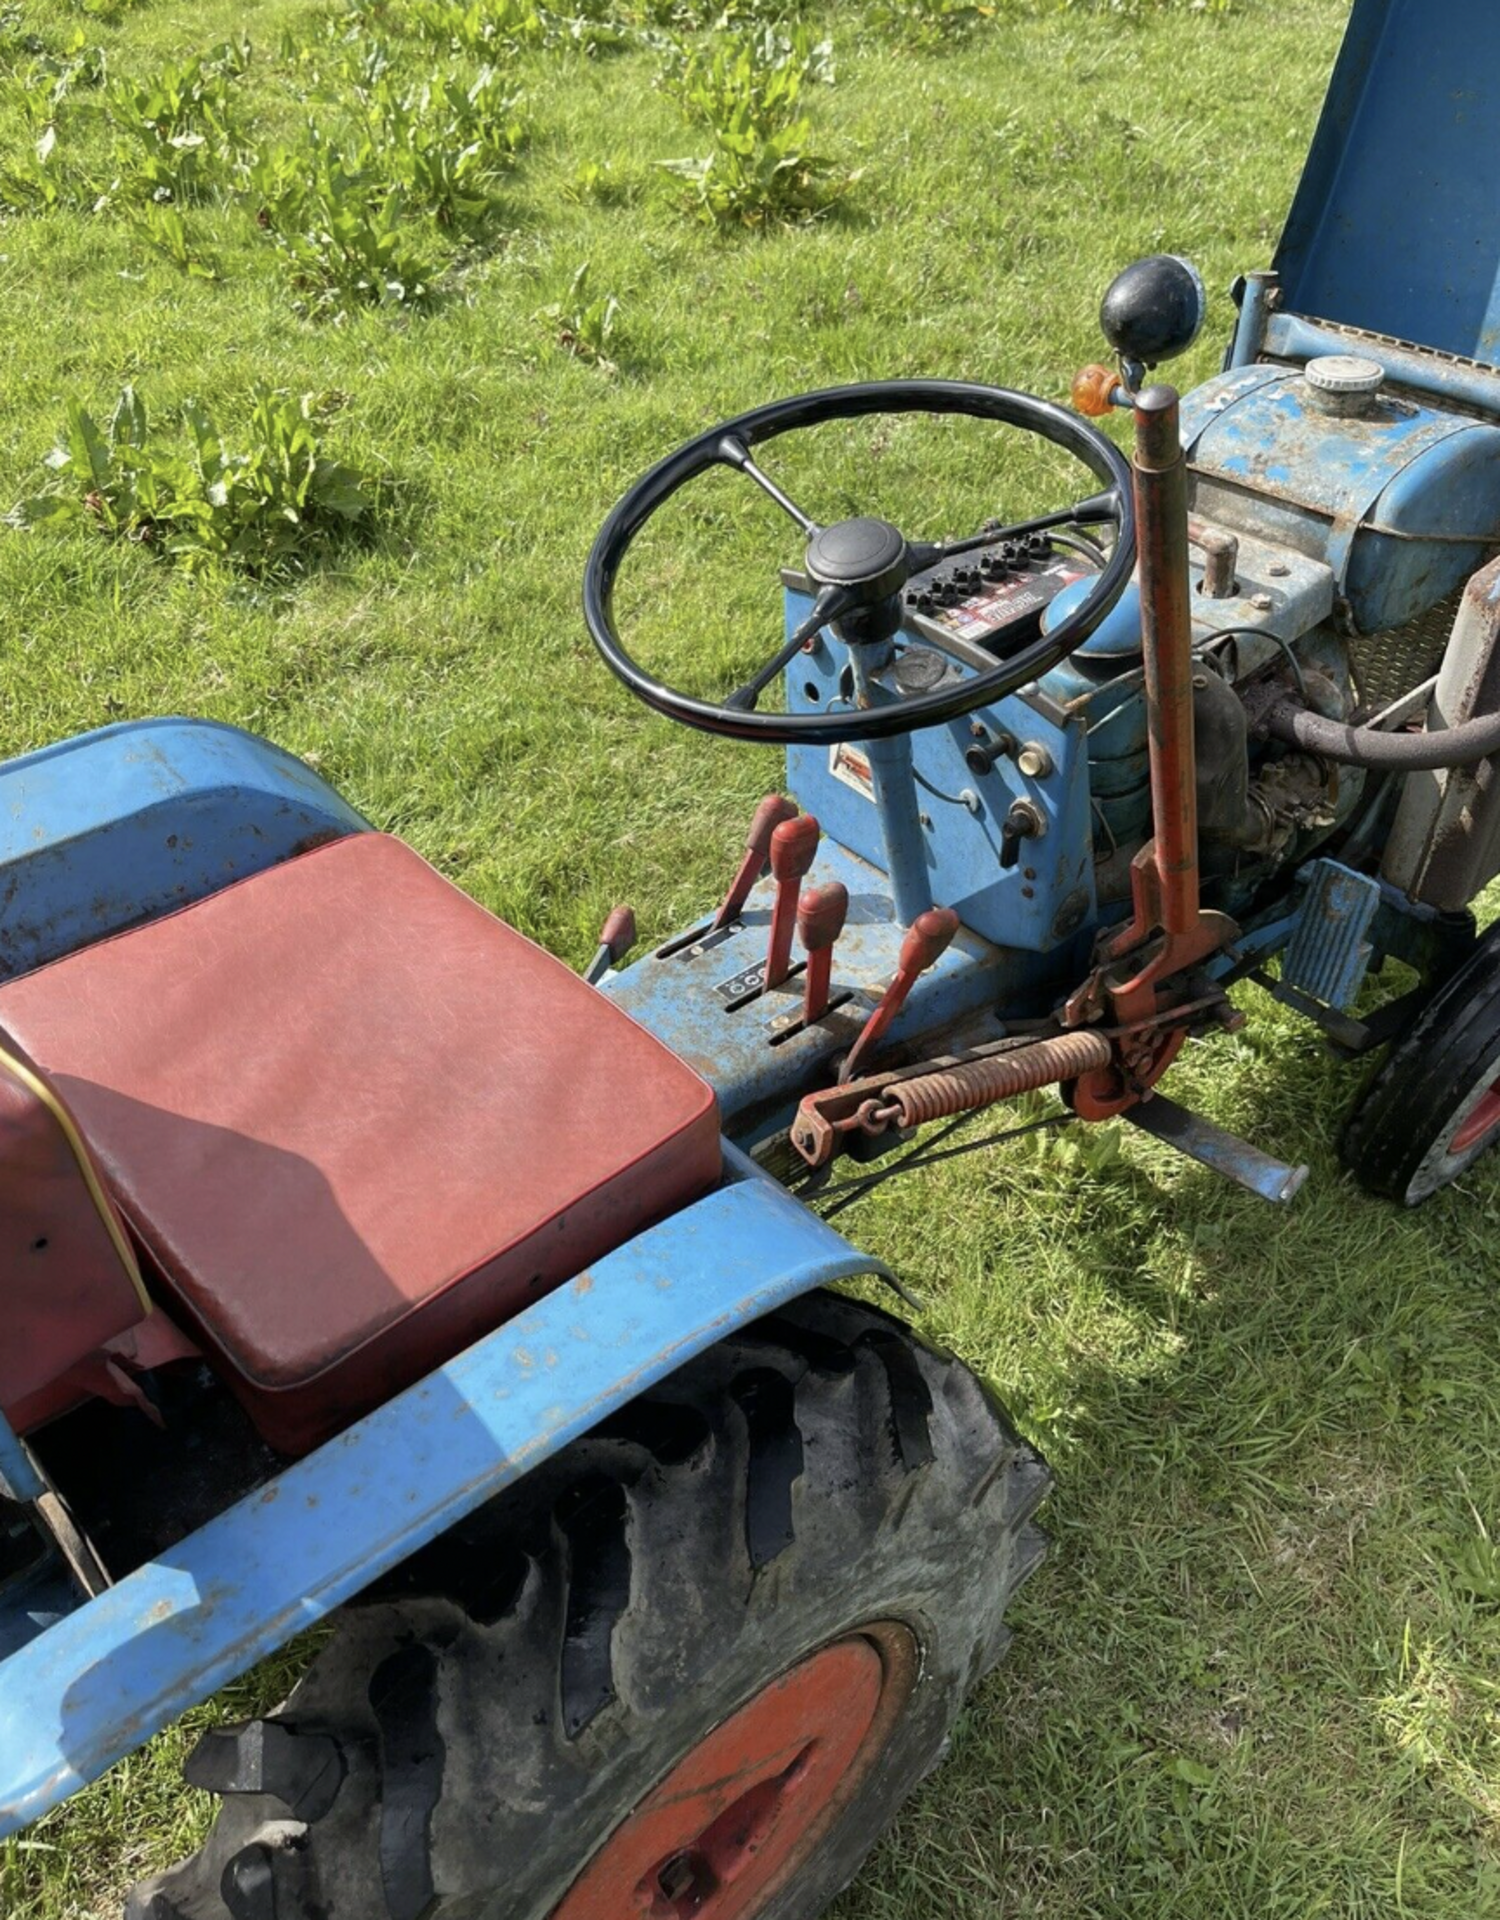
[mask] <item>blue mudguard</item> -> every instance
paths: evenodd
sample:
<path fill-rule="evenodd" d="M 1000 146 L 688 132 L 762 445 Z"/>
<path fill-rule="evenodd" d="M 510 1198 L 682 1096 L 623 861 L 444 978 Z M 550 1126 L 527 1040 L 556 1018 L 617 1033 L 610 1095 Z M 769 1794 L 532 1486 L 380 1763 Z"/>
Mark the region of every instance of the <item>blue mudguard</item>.
<path fill-rule="evenodd" d="M 170 719 L 123 723 L 0 764 L 0 977 L 30 970 L 81 946 L 180 907 L 332 837 L 363 829 L 367 823 L 303 762 L 247 732 L 212 722 Z"/>
<path fill-rule="evenodd" d="M 727 1146 L 728 1184 L 609 1255 L 99 1598 L 84 1604 L 0 1663 L 0 1838 L 39 1817 L 206 1697 L 713 1342 L 819 1284 L 884 1270 Z"/>

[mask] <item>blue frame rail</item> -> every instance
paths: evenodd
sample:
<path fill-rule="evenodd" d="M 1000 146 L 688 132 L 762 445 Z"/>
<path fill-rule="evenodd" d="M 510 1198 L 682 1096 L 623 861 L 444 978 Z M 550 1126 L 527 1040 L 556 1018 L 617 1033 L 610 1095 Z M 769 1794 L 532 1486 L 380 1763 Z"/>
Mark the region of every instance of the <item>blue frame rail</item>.
<path fill-rule="evenodd" d="M 495 1494 L 727 1333 L 819 1285 L 864 1274 L 889 1275 L 730 1148 L 725 1148 L 733 1181 L 612 1253 L 194 1534 L 0 1662 L 0 1838 L 37 1819 L 204 1698 L 335 1608 Z"/>

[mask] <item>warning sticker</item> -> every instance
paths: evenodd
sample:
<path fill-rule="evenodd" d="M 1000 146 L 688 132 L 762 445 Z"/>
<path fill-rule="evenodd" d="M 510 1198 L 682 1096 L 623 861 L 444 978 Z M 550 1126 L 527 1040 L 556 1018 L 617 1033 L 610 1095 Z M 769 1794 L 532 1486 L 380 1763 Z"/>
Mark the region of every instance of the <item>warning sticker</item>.
<path fill-rule="evenodd" d="M 860 748 L 848 743 L 836 743 L 829 751 L 829 770 L 832 776 L 873 801 L 873 781 L 868 757 Z"/>
<path fill-rule="evenodd" d="M 1046 607 L 1062 588 L 1085 576 L 1085 571 L 1067 563 L 1052 563 L 1039 574 L 1022 574 L 988 585 L 956 605 L 934 612 L 930 617 L 965 638 L 975 642 Z"/>

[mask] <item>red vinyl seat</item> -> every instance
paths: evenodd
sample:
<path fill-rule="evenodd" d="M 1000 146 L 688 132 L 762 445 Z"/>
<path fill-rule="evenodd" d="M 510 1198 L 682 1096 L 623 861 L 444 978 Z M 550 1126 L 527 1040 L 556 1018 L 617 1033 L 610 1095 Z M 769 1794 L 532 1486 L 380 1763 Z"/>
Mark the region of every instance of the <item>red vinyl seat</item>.
<path fill-rule="evenodd" d="M 394 838 L 358 833 L 243 881 L 178 913 L 85 949 L 0 988 L 0 1025 L 47 1074 L 71 1109 L 111 1190 L 171 1299 L 273 1445 L 296 1454 L 411 1381 L 647 1225 L 704 1193 L 721 1174 L 714 1092 L 685 1063 L 570 970 L 478 906 Z"/>

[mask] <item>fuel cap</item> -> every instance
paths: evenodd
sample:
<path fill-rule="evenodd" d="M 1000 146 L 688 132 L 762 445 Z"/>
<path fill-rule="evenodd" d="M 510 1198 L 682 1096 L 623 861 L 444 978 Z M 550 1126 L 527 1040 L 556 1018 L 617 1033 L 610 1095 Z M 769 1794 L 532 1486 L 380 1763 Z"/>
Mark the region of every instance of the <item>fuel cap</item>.
<path fill-rule="evenodd" d="M 1360 397 L 1373 395 L 1379 391 L 1385 379 L 1385 369 L 1378 361 L 1362 356 L 1343 354 L 1332 354 L 1313 358 L 1306 363 L 1304 374 L 1308 383 L 1320 392 L 1340 397 Z"/>

